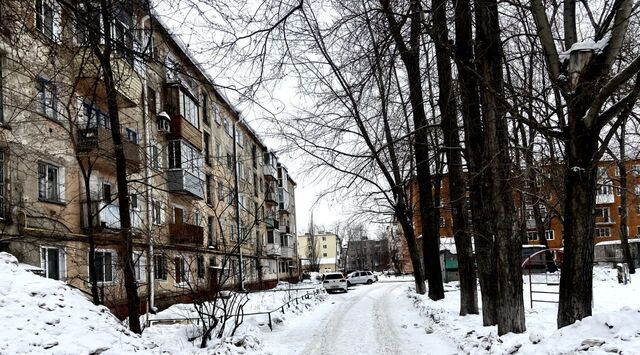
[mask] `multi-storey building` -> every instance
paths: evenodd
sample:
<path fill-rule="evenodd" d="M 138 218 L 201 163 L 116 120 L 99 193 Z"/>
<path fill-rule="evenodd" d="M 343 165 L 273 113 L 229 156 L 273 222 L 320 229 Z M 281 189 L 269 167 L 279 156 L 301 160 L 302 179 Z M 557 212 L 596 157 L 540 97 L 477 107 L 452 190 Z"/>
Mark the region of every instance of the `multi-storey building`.
<path fill-rule="evenodd" d="M 535 181 L 520 183 L 523 187 L 535 183 L 535 192 L 533 196 L 518 192 L 514 193 L 514 200 L 516 207 L 516 215 L 524 233 L 523 243 L 534 245 L 542 244 L 538 236 L 536 220 L 533 207 L 537 202 L 540 212 L 540 220 L 548 247 L 553 248 L 559 248 L 563 246 L 562 205 L 562 166 L 546 166 L 541 169 L 543 173 L 538 175 Z M 615 161 L 601 160 L 598 165 L 597 176 L 596 205 L 594 207 L 595 219 L 595 232 L 594 243 L 620 241 L 620 226 L 623 207 L 621 197 L 622 190 L 620 172 Z M 627 214 L 627 234 L 630 239 L 640 239 L 640 160 L 630 160 L 625 162 L 625 168 L 627 172 L 626 187 L 627 201 L 625 206 Z M 445 174 L 441 185 L 440 238 L 453 238 L 453 224 L 450 205 L 447 176 Z M 421 223 L 418 210 L 417 195 L 414 199 L 415 212 L 414 217 L 414 225 L 418 236 L 421 235 Z M 405 264 L 410 264 L 408 252 L 402 254 Z M 403 252 L 406 248 L 406 240 L 401 238 Z"/>
<path fill-rule="evenodd" d="M 348 241 L 347 254 L 347 272 L 358 270 L 382 271 L 388 267 L 390 263 L 388 240 L 384 239 L 378 240 L 361 239 L 363 240 L 352 240 Z"/>
<path fill-rule="evenodd" d="M 321 231 L 313 234 L 307 233 L 297 236 L 298 244 L 298 253 L 301 263 L 303 269 L 311 270 L 317 267 L 319 272 L 330 272 L 339 270 L 340 250 L 339 244 L 340 240 L 337 235 L 329 232 Z"/>
<path fill-rule="evenodd" d="M 224 95 L 176 36 L 156 17 L 136 7 L 136 1 L 114 1 L 112 24 L 103 27 L 101 21 L 89 21 L 102 11 L 52 0 L 37 1 L 31 7 L 21 0 L 1 3 L 0 51 L 0 248 L 16 255 L 20 261 L 41 267 L 46 277 L 64 280 L 87 293 L 90 287 L 89 249 L 94 244 L 96 277 L 102 301 L 119 313 L 124 302 L 122 269 L 123 249 L 116 172 L 116 159 L 110 118 L 118 114 L 127 169 L 128 195 L 138 289 L 144 306 L 166 306 L 183 296 L 216 288 L 269 286 L 281 278 L 296 278 L 295 217 L 295 184 L 284 167 Z M 99 54 L 109 36 L 102 29 L 108 28 L 114 53 L 100 60 Z M 105 77 L 105 58 L 113 72 L 111 80 Z"/>

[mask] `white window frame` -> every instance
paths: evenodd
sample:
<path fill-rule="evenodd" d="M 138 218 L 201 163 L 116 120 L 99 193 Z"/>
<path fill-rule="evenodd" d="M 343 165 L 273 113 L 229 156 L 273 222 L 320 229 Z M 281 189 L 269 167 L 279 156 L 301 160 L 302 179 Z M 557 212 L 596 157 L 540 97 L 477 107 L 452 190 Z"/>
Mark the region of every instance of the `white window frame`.
<path fill-rule="evenodd" d="M 176 275 L 174 275 L 174 283 L 176 287 L 186 287 L 191 279 L 189 263 L 187 256 L 175 256 L 173 265 L 175 273 L 175 260 L 176 258 L 180 259 L 180 274 L 181 278 L 180 282 L 176 282 Z"/>
<path fill-rule="evenodd" d="M 47 245 L 40 245 L 40 259 L 41 267 L 44 272 L 43 276 L 49 279 L 48 260 L 48 255 L 45 251 L 50 249 L 54 249 L 58 250 L 58 261 L 59 281 L 66 282 L 67 278 L 66 257 L 66 253 L 64 248 L 62 247 Z"/>
<path fill-rule="evenodd" d="M 39 75 L 36 79 L 37 106 L 37 111 L 46 117 L 53 120 L 58 121 L 59 119 L 58 109 L 57 88 L 56 83 Z"/>
<path fill-rule="evenodd" d="M 195 127 L 199 129 L 200 125 L 199 124 L 199 112 L 198 114 L 199 108 L 198 103 L 188 94 L 181 90 L 181 104 L 180 111 L 182 116 L 191 124 Z"/>
<path fill-rule="evenodd" d="M 96 280 L 98 285 L 111 285 L 116 284 L 117 280 L 118 260 L 117 262 L 118 256 L 116 251 L 112 249 L 95 249 L 96 257 L 97 261 L 97 254 L 100 253 L 104 254 L 109 253 L 111 254 L 111 269 L 112 267 L 111 274 L 111 280 L 103 280 L 106 275 L 106 269 L 104 269 L 105 265 L 103 258 L 103 268 L 102 272 L 103 276 L 102 280 Z"/>
<path fill-rule="evenodd" d="M 134 275 L 136 282 L 141 283 L 146 283 L 147 279 L 147 266 L 146 256 L 144 252 L 134 252 Z"/>
<path fill-rule="evenodd" d="M 554 230 L 545 230 L 545 238 L 548 242 L 549 241 L 555 240 L 555 235 Z"/>
<path fill-rule="evenodd" d="M 38 161 L 38 171 L 37 175 L 38 189 L 38 200 L 45 202 L 64 203 L 65 199 L 65 168 L 45 161 Z M 51 183 L 49 180 L 50 169 L 55 169 L 57 180 L 55 183 L 57 196 L 51 196 L 49 195 Z M 41 175 L 41 169 L 44 168 L 44 176 Z"/>

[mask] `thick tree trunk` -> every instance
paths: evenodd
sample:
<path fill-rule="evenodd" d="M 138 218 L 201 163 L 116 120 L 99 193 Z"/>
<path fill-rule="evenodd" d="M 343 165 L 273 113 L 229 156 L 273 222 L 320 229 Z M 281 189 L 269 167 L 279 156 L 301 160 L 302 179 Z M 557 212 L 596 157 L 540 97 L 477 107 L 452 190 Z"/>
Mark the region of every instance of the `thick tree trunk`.
<path fill-rule="evenodd" d="M 482 295 L 482 306 L 483 324 L 487 326 L 497 324 L 497 285 L 494 281 L 495 271 L 495 265 L 493 258 L 492 240 L 489 236 L 488 227 L 489 216 L 485 216 L 483 207 L 484 201 L 482 167 L 482 153 L 483 149 L 482 132 L 482 120 L 480 114 L 479 89 L 476 75 L 473 48 L 472 23 L 472 14 L 469 0 L 454 0 L 456 45 L 455 50 L 461 101 L 461 111 L 464 123 L 466 159 L 468 163 L 470 199 L 473 226 L 472 230 L 475 242 L 476 257 L 478 269 L 478 278 Z"/>
<path fill-rule="evenodd" d="M 594 245 L 593 241 L 595 222 L 593 210 L 595 206 L 596 176 L 596 165 L 592 162 L 597 150 L 598 134 L 584 126 L 580 112 L 573 115 L 570 109 L 569 123 L 571 132 L 565 150 L 566 161 L 565 182 L 564 233 L 564 252 L 560 284 L 559 306 L 558 313 L 558 328 L 563 327 L 592 314 L 592 276 Z"/>
<path fill-rule="evenodd" d="M 465 188 L 459 135 L 455 102 L 453 91 L 449 50 L 446 46 L 449 42 L 446 14 L 446 6 L 447 0 L 433 0 L 432 4 L 433 14 L 433 28 L 437 62 L 439 91 L 438 102 L 441 114 L 441 126 L 443 133 L 443 142 L 447 150 L 448 181 L 449 187 L 449 197 L 452 213 L 454 238 L 457 252 L 460 292 L 460 315 L 473 314 L 479 314 L 478 307 L 477 289 L 474 260 L 470 234 L 467 232 L 468 228 Z"/>
<path fill-rule="evenodd" d="M 419 257 L 420 254 L 416 245 L 415 232 L 413 226 L 409 221 L 411 217 L 406 215 L 406 212 L 399 211 L 401 212 L 395 212 L 402 229 L 404 237 L 407 243 L 409 253 L 414 273 L 414 281 L 417 294 L 425 294 L 427 291 L 425 285 L 425 281 L 422 266 L 422 261 Z"/>
<path fill-rule="evenodd" d="M 514 218 L 515 211 L 510 180 L 511 163 L 508 150 L 509 144 L 505 110 L 499 99 L 503 89 L 502 57 L 502 51 L 498 18 L 497 0 L 477 0 L 476 5 L 476 55 L 479 71 L 487 90 L 481 90 L 482 113 L 484 128 L 483 132 L 484 144 L 484 159 L 486 176 L 483 180 L 485 191 L 489 192 L 488 198 L 485 202 L 493 221 L 492 237 L 496 246 L 495 253 L 497 268 L 495 278 L 498 289 L 498 311 L 497 315 L 498 333 L 500 335 L 510 332 L 519 333 L 525 331 L 524 306 L 522 290 L 522 274 L 520 265 L 521 251 L 517 228 Z"/>

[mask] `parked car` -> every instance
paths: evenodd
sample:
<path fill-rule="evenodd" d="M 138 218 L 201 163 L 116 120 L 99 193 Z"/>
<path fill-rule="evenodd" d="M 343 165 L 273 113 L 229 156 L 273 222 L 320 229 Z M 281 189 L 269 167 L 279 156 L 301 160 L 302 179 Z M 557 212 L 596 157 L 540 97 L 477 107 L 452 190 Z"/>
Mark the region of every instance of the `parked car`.
<path fill-rule="evenodd" d="M 329 292 L 337 290 L 341 290 L 348 293 L 348 283 L 346 279 L 342 273 L 336 272 L 332 272 L 324 274 L 323 281 L 323 287 Z"/>
<path fill-rule="evenodd" d="M 347 277 L 347 281 L 348 285 L 363 284 L 371 284 L 378 281 L 378 277 L 369 271 L 356 271 L 351 273 Z"/>

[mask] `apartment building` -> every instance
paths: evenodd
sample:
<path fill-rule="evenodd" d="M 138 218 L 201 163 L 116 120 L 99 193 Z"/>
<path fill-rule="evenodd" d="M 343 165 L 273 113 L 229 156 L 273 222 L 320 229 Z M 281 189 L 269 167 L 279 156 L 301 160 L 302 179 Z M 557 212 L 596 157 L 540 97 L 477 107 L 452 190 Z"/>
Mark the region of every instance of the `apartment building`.
<path fill-rule="evenodd" d="M 324 231 L 320 231 L 314 234 L 306 233 L 297 237 L 298 243 L 298 253 L 301 263 L 303 269 L 314 271 L 313 270 L 316 266 L 319 272 L 331 272 L 340 270 L 340 240 L 336 234 Z"/>
<path fill-rule="evenodd" d="M 196 292 L 210 292 L 218 287 L 266 288 L 280 279 L 297 278 L 295 235 L 295 182 L 277 156 L 263 142 L 184 46 L 156 16 L 150 15 L 130 1 L 114 2 L 112 24 L 103 27 L 101 21 L 91 21 L 101 10 L 43 0 L 26 7 L 27 2 L 14 0 L 1 3 L 0 49 L 0 249 L 16 255 L 21 262 L 41 267 L 45 276 L 62 280 L 89 293 L 89 249 L 94 244 L 96 277 L 102 301 L 121 316 L 124 297 L 122 269 L 123 252 L 116 161 L 111 120 L 116 102 L 127 174 L 128 199 L 134 248 L 135 274 L 143 307 L 164 307 Z M 105 43 L 104 28 L 108 28 L 114 53 L 107 57 L 98 55 Z M 107 79 L 101 59 L 107 58 L 114 76 Z"/>
<path fill-rule="evenodd" d="M 551 248 L 559 248 L 563 246 L 562 205 L 562 166 L 545 166 L 535 180 L 530 182 L 518 182 L 523 190 L 529 184 L 535 184 L 538 192 L 536 196 L 531 196 L 518 192 L 514 192 L 514 200 L 516 207 L 516 215 L 524 233 L 523 244 L 536 245 L 542 244 L 538 238 L 537 227 L 533 206 L 537 203 L 539 207 L 547 245 Z M 615 161 L 603 160 L 598 163 L 597 174 L 596 206 L 594 206 L 595 222 L 595 232 L 594 243 L 619 241 L 622 210 L 621 190 L 622 191 L 620 172 Z M 627 235 L 632 241 L 640 238 L 640 160 L 630 160 L 625 162 L 625 168 L 627 172 L 626 188 L 627 196 L 626 210 L 627 214 Z M 453 238 L 453 226 L 452 215 L 449 200 L 448 182 L 446 174 L 442 179 L 441 196 L 442 200 L 440 212 L 440 238 Z M 403 265 L 410 264 L 405 238 L 399 238 L 402 244 L 399 248 L 402 255 Z M 417 235 L 421 235 L 421 224 L 418 207 L 415 207 L 414 224 Z M 401 234 L 401 228 L 397 225 L 397 234 Z M 417 205 L 417 195 L 414 199 L 414 207 Z"/>
<path fill-rule="evenodd" d="M 389 244 L 387 239 L 374 240 L 366 239 L 360 240 L 352 240 L 348 241 L 347 254 L 347 272 L 359 270 L 378 271 L 382 271 L 390 266 Z"/>

